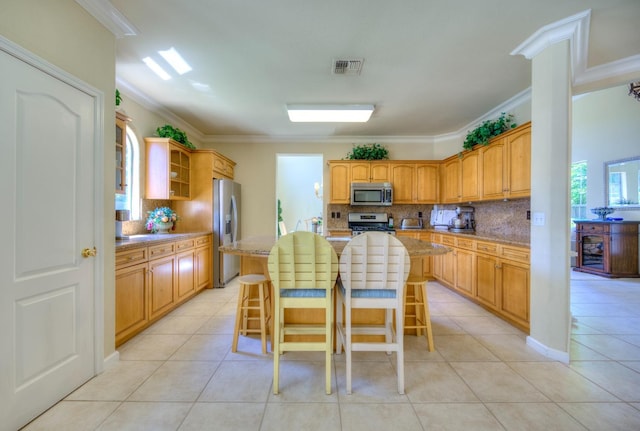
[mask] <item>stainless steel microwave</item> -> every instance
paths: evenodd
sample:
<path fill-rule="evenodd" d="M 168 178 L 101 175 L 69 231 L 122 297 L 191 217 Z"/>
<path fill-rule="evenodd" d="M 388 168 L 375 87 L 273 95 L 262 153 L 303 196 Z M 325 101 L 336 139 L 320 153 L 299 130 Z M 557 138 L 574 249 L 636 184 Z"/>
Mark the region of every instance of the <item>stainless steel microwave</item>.
<path fill-rule="evenodd" d="M 351 196 L 350 203 L 354 206 L 391 206 L 393 202 L 393 189 L 391 183 L 361 183 L 355 182 L 351 184 Z"/>

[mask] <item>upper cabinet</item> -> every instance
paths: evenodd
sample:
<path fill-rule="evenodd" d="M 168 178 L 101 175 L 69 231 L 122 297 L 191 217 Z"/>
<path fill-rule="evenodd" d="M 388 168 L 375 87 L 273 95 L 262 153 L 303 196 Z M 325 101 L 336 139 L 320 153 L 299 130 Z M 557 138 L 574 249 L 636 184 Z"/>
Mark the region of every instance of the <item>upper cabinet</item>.
<path fill-rule="evenodd" d="M 121 113 L 116 111 L 115 130 L 115 152 L 116 156 L 115 179 L 115 192 L 119 194 L 124 194 L 126 191 L 126 132 L 127 123 L 131 120 Z"/>
<path fill-rule="evenodd" d="M 473 150 L 454 155 L 442 161 L 407 160 L 399 161 L 370 161 L 354 160 L 329 162 L 330 184 L 330 204 L 350 204 L 350 183 L 355 182 L 392 182 L 394 196 L 393 200 L 394 204 L 426 204 L 472 202 L 512 198 L 529 197 L 531 188 L 531 124 L 528 122 L 497 137 L 493 138 L 487 146 L 476 146 Z"/>
<path fill-rule="evenodd" d="M 146 199 L 190 200 L 191 196 L 191 157 L 190 150 L 170 138 L 145 137 L 147 170 L 146 177 Z"/>
<path fill-rule="evenodd" d="M 354 162 L 350 162 L 351 180 L 350 182 L 369 182 L 373 183 L 382 182 L 390 182 L 390 167 L 388 161 L 356 161 Z"/>
<path fill-rule="evenodd" d="M 438 180 L 439 162 L 432 163 L 419 161 L 403 161 L 401 162 L 390 162 L 391 182 L 393 186 L 394 194 L 393 200 L 394 204 L 403 204 L 438 203 Z"/>
<path fill-rule="evenodd" d="M 516 129 L 494 138 L 488 146 L 480 148 L 481 169 L 482 199 L 486 200 L 525 197 L 530 196 L 531 184 L 531 126 L 529 122 Z"/>

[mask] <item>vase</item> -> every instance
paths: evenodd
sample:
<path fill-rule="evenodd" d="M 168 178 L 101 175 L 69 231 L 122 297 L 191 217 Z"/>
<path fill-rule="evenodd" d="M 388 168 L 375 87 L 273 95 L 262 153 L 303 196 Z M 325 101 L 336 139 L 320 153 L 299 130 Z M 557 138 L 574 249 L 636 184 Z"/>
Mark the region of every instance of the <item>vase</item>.
<path fill-rule="evenodd" d="M 159 222 L 155 224 L 155 225 L 157 232 L 155 233 L 164 234 L 169 233 L 169 231 L 172 227 L 173 226 L 173 222 L 169 222 L 165 223 L 161 222 Z"/>

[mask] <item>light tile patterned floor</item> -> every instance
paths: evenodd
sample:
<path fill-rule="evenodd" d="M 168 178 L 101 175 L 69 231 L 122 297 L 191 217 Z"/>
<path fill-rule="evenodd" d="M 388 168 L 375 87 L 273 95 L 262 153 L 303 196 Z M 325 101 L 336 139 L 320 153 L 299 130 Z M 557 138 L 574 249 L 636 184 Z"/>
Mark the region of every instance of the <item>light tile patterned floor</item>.
<path fill-rule="evenodd" d="M 27 426 L 26 430 L 332 430 L 546 430 L 640 430 L 640 279 L 613 280 L 572 272 L 571 305 L 573 315 L 572 360 L 568 366 L 544 357 L 525 345 L 525 335 L 474 304 L 434 282 L 428 285 L 437 351 L 428 353 L 425 339 L 406 335 L 406 395 L 397 395 L 394 360 L 383 353 L 354 353 L 353 395 L 346 395 L 344 355 L 335 355 L 333 394 L 325 396 L 322 353 L 287 353 L 282 361 L 280 396 L 272 395 L 272 355 L 262 355 L 258 337 L 240 337 L 238 353 L 230 352 L 238 287 L 236 282 L 223 289 L 205 291 L 119 348 L 120 361 L 81 387 Z"/>

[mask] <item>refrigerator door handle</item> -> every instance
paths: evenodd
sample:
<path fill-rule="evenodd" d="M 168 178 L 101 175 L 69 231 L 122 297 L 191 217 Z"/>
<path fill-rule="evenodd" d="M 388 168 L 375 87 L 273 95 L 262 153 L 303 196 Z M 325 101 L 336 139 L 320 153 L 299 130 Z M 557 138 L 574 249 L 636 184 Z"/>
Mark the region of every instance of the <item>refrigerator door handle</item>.
<path fill-rule="evenodd" d="M 231 240 L 234 244 L 237 240 L 237 220 L 238 222 L 237 205 L 235 195 L 231 195 L 231 208 L 233 216 L 233 222 L 232 220 L 233 228 L 233 232 L 231 238 Z"/>

